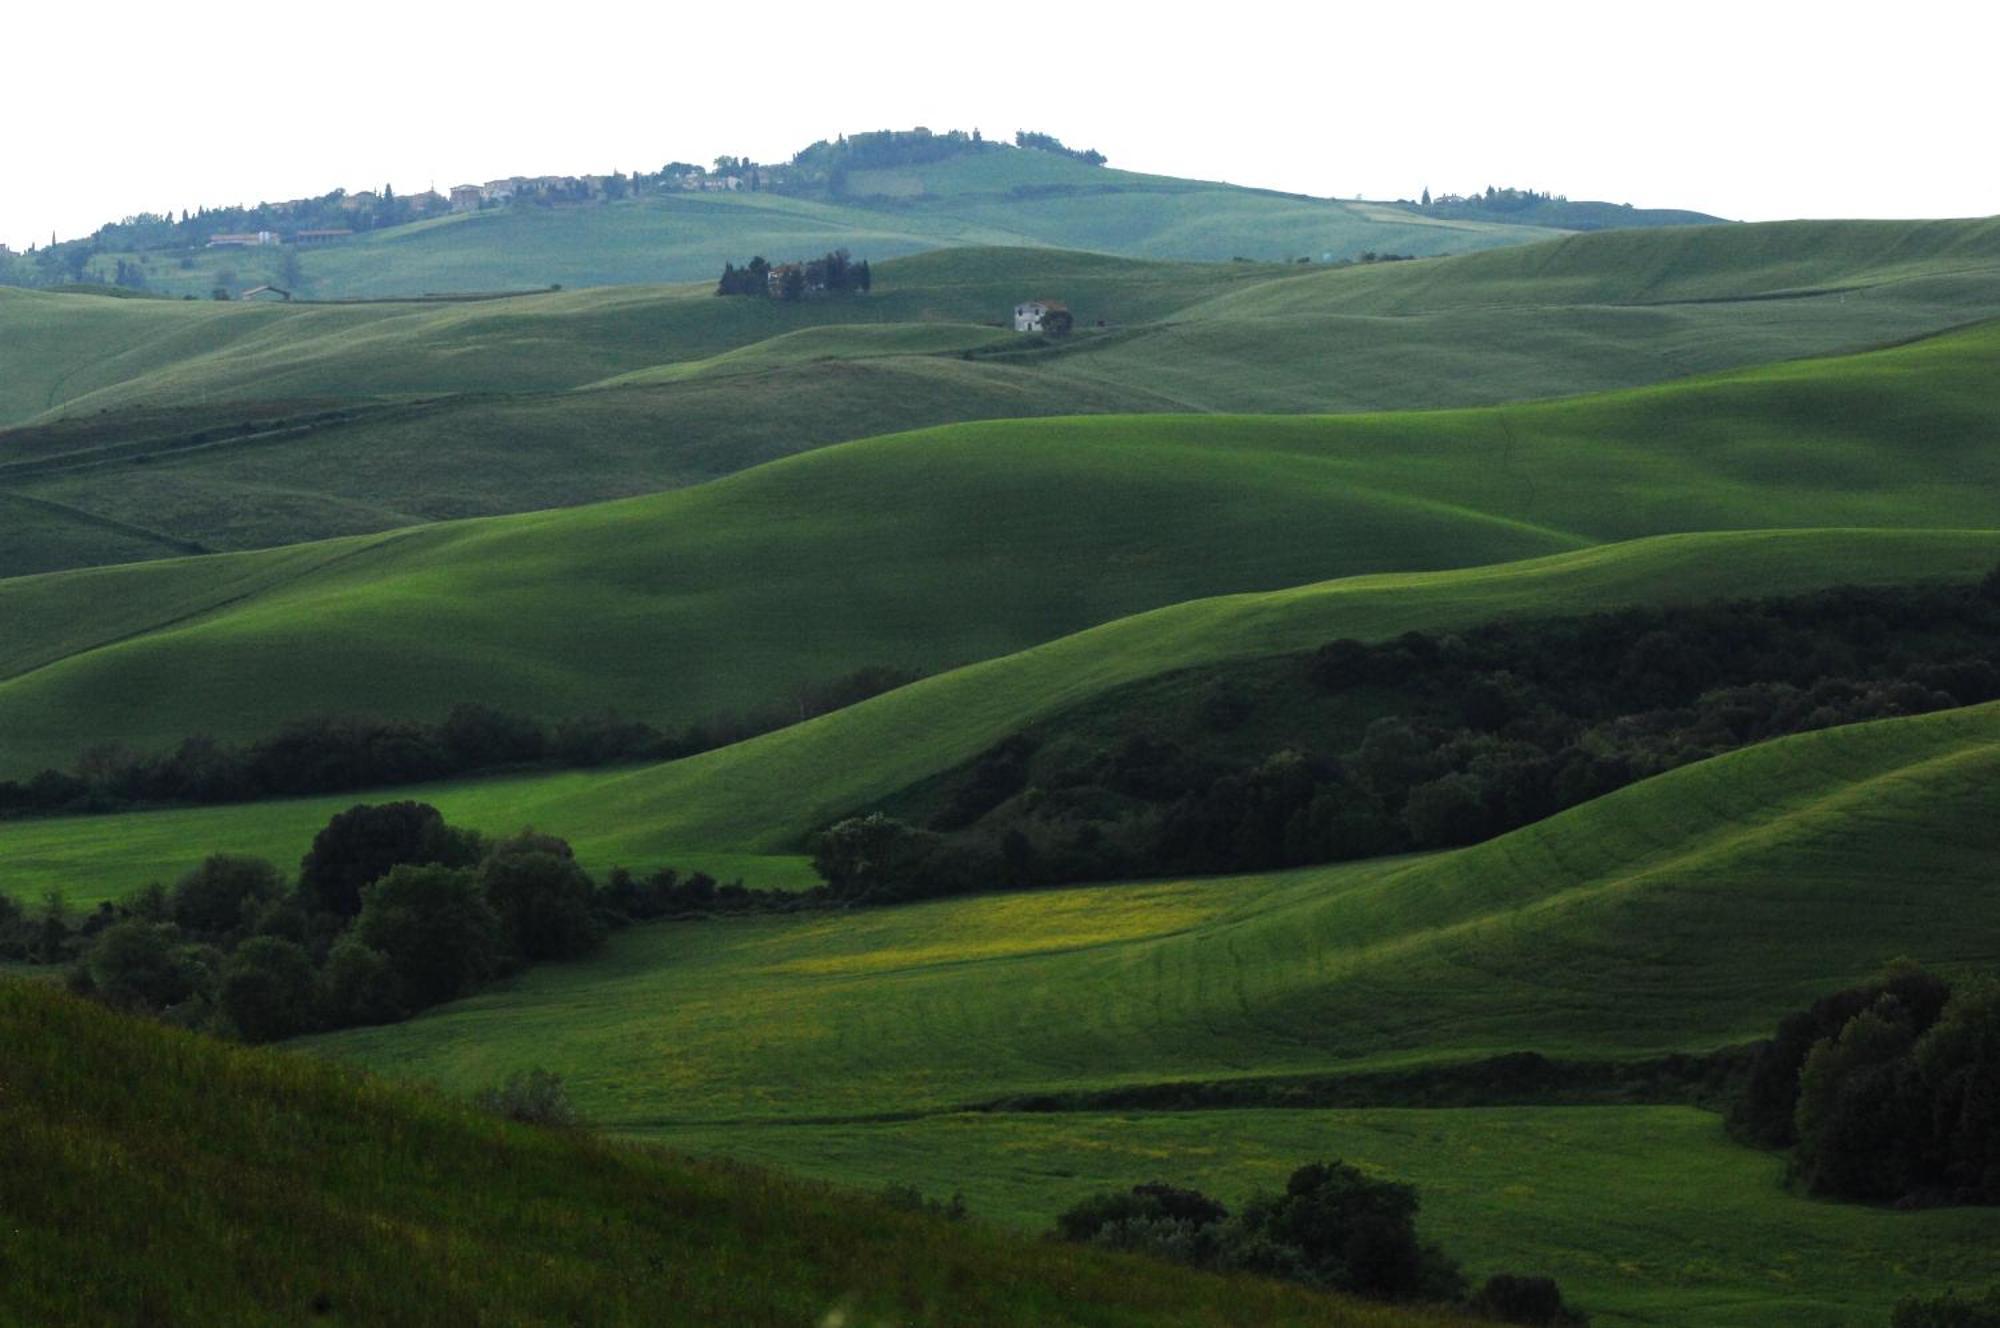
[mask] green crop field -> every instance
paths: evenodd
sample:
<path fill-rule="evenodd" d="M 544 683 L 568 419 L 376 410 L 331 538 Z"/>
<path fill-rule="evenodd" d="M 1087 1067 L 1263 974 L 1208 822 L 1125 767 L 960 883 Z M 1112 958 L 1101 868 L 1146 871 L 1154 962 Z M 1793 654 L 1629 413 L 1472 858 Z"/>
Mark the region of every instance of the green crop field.
<path fill-rule="evenodd" d="M 1423 1183 L 1455 1241 L 1490 1270 L 1534 1255 L 1621 1322 L 1872 1323 L 1901 1290 L 1979 1274 L 1999 1228 L 1992 1213 L 1944 1212 L 1921 1218 L 1808 1202 L 1776 1190 L 1776 1161 L 1723 1142 L 1717 1119 L 1682 1109 L 1209 1113 L 1035 1118 L 955 1115 L 967 1105 L 1025 1093 L 1155 1082 L 1263 1077 L 1517 1051 L 1618 1058 L 1745 1041 L 1815 994 L 1912 952 L 1949 973 L 1992 964 L 2000 949 L 1991 864 L 2000 845 L 1988 794 L 2000 767 L 2000 706 L 1810 733 L 1675 771 L 1482 846 L 1447 854 L 1247 878 L 1084 888 L 948 901 L 832 917 L 657 925 L 623 935 L 603 959 L 536 970 L 512 985 L 402 1025 L 315 1038 L 316 1049 L 463 1091 L 532 1064 L 563 1072 L 601 1127 L 846 1179 L 887 1176 L 976 1196 L 995 1216 L 1036 1226 L 1081 1192 L 1162 1177 L 1237 1196 L 1306 1157 L 1337 1153 Z M 1872 1258 L 1895 1270 L 1864 1283 L 1854 1264 Z"/>
<path fill-rule="evenodd" d="M 558 1132 L 505 1125 L 455 1104 L 290 1054 L 247 1051 L 130 1020 L 31 984 L 0 980 L 0 1148 L 9 1220 L 0 1226 L 0 1317 L 10 1322 L 257 1324 L 315 1319 L 354 1324 L 543 1323 L 742 1325 L 922 1322 L 944 1325 L 1315 1325 L 1390 1328 L 1463 1322 L 1440 1314 L 1368 1306 L 1246 1278 L 1223 1279 L 895 1210 L 864 1196 Z"/>
<path fill-rule="evenodd" d="M 1004 894 L 844 915 L 641 928 L 618 939 L 605 959 L 533 970 L 513 986 L 399 1026 L 330 1035 L 323 1046 L 471 1088 L 527 1057 L 555 1058 L 599 1121 L 622 1130 L 687 1122 L 945 1110 L 1017 1094 L 1142 1083 L 1304 1073 L 1519 1051 L 1622 1058 L 1746 1041 L 1825 987 L 1864 977 L 1898 955 L 1917 954 L 1949 973 L 2000 956 L 2000 921 L 1989 870 L 2000 832 L 1985 809 L 2000 760 L 2000 706 L 1804 734 L 1673 771 L 1469 850 L 1261 876 Z M 1780 947 L 1769 940 L 1809 908 L 1814 924 Z"/>
<path fill-rule="evenodd" d="M 26 897 L 59 887 L 77 905 L 122 896 L 153 880 L 173 877 L 214 850 L 249 852 L 289 865 L 333 812 L 368 797 L 423 797 L 460 822 L 499 834 L 530 823 L 570 838 L 592 868 L 671 864 L 784 888 L 801 882 L 798 844 L 808 831 L 843 813 L 864 809 L 973 756 L 1014 731 L 1129 682 L 1193 665 L 1307 648 L 1338 637 L 1385 638 L 1413 628 L 1437 632 L 1507 616 L 1564 614 L 1620 605 L 1733 594 L 1750 585 L 1774 594 L 1839 584 L 1973 578 L 2000 561 L 2000 532 L 1803 531 L 1668 536 L 1509 565 L 1439 573 L 1387 574 L 1171 605 L 995 660 L 942 673 L 859 705 L 698 757 L 637 769 L 504 778 L 310 799 L 73 819 L 0 822 L 0 885 Z M 287 551 L 300 560 L 326 546 Z"/>
<path fill-rule="evenodd" d="M 0 821 L 0 893 L 90 910 L 227 850 L 292 868 L 329 816 L 356 803 L 416 797 L 489 836 L 531 827 L 568 839 L 589 871 L 669 866 L 782 890 L 811 887 L 810 834 L 844 815 L 906 808 L 1011 734 L 1073 725 L 1131 685 L 1361 639 L 1648 605 L 1988 577 L 2000 562 L 2000 220 L 1675 226 L 1572 235 L 1094 169 L 1045 152 L 995 152 L 843 176 L 840 198 L 697 195 L 459 215 L 303 253 L 305 292 L 323 296 L 568 287 L 488 298 L 249 305 L 0 289 L 0 781 L 116 746 L 160 752 L 193 735 L 245 742 L 317 714 L 435 721 L 464 701 L 549 720 L 613 711 L 661 727 L 806 713 L 808 692 L 865 668 L 922 675 L 878 697 L 675 762 L 514 773 L 294 799 Z M 352 1320 L 1193 1324 L 1438 1322 L 1034 1240 L 1084 1195 L 1160 1179 L 1238 1202 L 1308 1160 L 1337 1156 L 1420 1187 L 1425 1227 L 1473 1273 L 1551 1273 L 1598 1324 L 1880 1328 L 1900 1295 L 1990 1280 L 2000 1221 L 1992 1209 L 1893 1210 L 1807 1200 L 1680 1087 L 1435 1110 L 1309 1092 L 1303 1081 L 1384 1071 L 1443 1082 L 1486 1058 L 1530 1051 L 1598 1071 L 1765 1037 L 1782 1014 L 1909 956 L 1958 981 L 2000 966 L 2000 702 L 1802 733 L 1673 769 L 1470 848 L 1277 872 L 968 895 L 890 907 L 756 912 L 630 926 L 586 959 L 541 963 L 402 1023 L 316 1034 L 286 1054 L 235 1050 L 75 1004 L 40 969 L 0 968 L 0 1322 Z M 869 296 L 784 302 L 711 296 L 723 260 L 798 258 L 842 244 L 874 265 Z M 522 1131 L 456 1103 L 531 1066 L 559 1072 L 598 1136 Z M 854 1194 L 895 1182 L 968 1198 L 975 1221 L 952 1226 Z M 1054 342 L 1010 330 L 1018 299 L 1066 301 L 1077 330 Z M 174 291 L 279 260 L 244 251 L 151 273 Z M 1229 1107 L 1112 1111 L 1104 1093 Z M 1451 257 L 1327 265 L 1364 249 Z"/>
<path fill-rule="evenodd" d="M 798 687 L 878 664 L 937 672 L 1180 600 L 1372 572 L 1497 563 L 1664 532 L 1773 527 L 1987 527 L 2000 489 L 2000 402 L 1986 389 L 2000 324 L 1865 356 L 1786 364 L 1606 396 L 1484 410 L 1334 417 L 1120 417 L 956 426 L 818 450 L 692 489 L 566 511 L 430 526 L 353 541 L 179 562 L 173 560 L 0 581 L 0 611 L 15 628 L 0 657 L 0 773 L 30 772 L 104 740 L 156 748 L 195 733 L 247 738 L 309 713 L 367 711 L 433 719 L 467 699 L 552 718 L 611 706 L 665 727 L 786 703 Z"/>
<path fill-rule="evenodd" d="M 0 422 L 0 490 L 64 514 L 61 534 L 0 544 L 0 572 L 13 575 L 191 551 L 238 549 L 658 492 L 829 443 L 960 420 L 1100 412 L 1383 410 L 1466 405 L 1612 389 L 1770 361 L 1861 350 L 2000 314 L 2000 244 L 1992 223 L 1789 224 L 1586 237 L 1492 254 L 1311 273 L 1295 267 L 1147 263 L 1046 250 L 949 249 L 883 264 L 870 297 L 791 305 L 709 298 L 705 287 L 600 289 L 470 303 L 258 307 L 0 291 Z M 1085 330 L 1059 347 L 1015 352 L 998 322 L 1027 291 L 1067 298 Z"/>

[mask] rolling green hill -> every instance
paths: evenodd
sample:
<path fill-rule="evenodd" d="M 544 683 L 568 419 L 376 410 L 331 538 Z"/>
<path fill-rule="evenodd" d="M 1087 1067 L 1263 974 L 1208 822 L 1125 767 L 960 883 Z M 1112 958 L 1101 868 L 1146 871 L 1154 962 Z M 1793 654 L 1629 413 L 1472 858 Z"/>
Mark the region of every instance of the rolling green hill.
<path fill-rule="evenodd" d="M 1204 298 L 1292 273 L 1264 266 L 1148 263 L 1060 251 L 986 249 L 942 252 L 880 266 L 868 297 L 802 302 L 714 298 L 712 279 L 687 286 L 551 292 L 493 300 L 344 304 L 258 304 L 104 299 L 0 288 L 0 329 L 5 329 L 7 375 L 0 382 L 0 423 L 20 423 L 50 414 L 242 400 L 425 398 L 453 393 L 551 391 L 581 386 L 636 369 L 702 359 L 802 329 L 852 323 L 998 322 L 1027 291 L 1059 287 L 1081 315 L 1124 323 L 1150 322 Z"/>
<path fill-rule="evenodd" d="M 1812 1203 L 1777 1192 L 1774 1160 L 1722 1142 L 1719 1123 L 1682 1108 L 1433 1112 L 1249 1112 L 1023 1118 L 962 1110 L 1012 1095 L 1169 1081 L 1263 1078 L 1525 1051 L 1618 1059 L 1743 1041 L 1768 1029 L 1779 1013 L 1910 952 L 1958 974 L 2000 960 L 1989 789 L 2000 772 L 2000 705 L 1808 734 L 1681 769 L 1481 846 L 1446 854 L 1266 876 L 999 895 L 845 915 L 657 926 L 624 934 L 604 959 L 556 968 L 403 1025 L 314 1039 L 316 1050 L 462 1088 L 532 1062 L 562 1071 L 606 1128 L 838 1175 L 964 1186 L 994 1211 L 1033 1226 L 1089 1189 L 1164 1175 L 1239 1196 L 1301 1150 L 1331 1149 L 1444 1187 L 1446 1223 L 1461 1245 L 1495 1260 L 1530 1249 L 1611 1322 L 1875 1325 L 1898 1292 L 1981 1274 L 2000 1217 L 1979 1210 L 1903 1216 Z"/>
<path fill-rule="evenodd" d="M 976 755 L 1011 732 L 1129 682 L 1193 665 L 1304 649 L 1341 636 L 1382 639 L 1408 630 L 1445 631 L 1505 616 L 1564 614 L 1628 604 L 1735 594 L 1748 584 L 1772 594 L 1838 584 L 1977 577 L 2000 559 L 2000 532 L 1797 531 L 1675 536 L 1595 549 L 1517 564 L 1439 573 L 1388 574 L 1173 605 L 1002 658 L 948 672 L 818 719 L 691 759 L 633 770 L 494 779 L 393 791 L 435 802 L 455 821 L 500 833 L 529 823 L 569 837 L 591 868 L 668 863 L 779 887 L 811 882 L 793 854 L 805 833 L 840 814 L 866 808 Z M 122 896 L 152 880 L 175 876 L 214 849 L 254 853 L 289 865 L 330 815 L 367 795 L 349 794 L 312 799 L 83 818 L 0 823 L 0 886 L 29 899 L 58 887 L 74 905 Z M 258 582 L 244 580 L 236 593 L 254 596 Z M 307 550 L 288 551 L 304 567 Z"/>
<path fill-rule="evenodd" d="M 386 1324 L 760 1324 L 920 1322 L 965 1325 L 1314 1324 L 1378 1328 L 1458 1322 L 1440 1314 L 1368 1306 L 1245 1278 L 1224 1279 L 899 1211 L 865 1197 L 566 1133 L 504 1125 L 437 1096 L 390 1085 L 300 1056 L 244 1050 L 115 1015 L 36 984 L 0 980 L 0 1149 L 9 1221 L 0 1227 L 0 1318 L 19 1323 Z"/>
<path fill-rule="evenodd" d="M 37 527 L 0 546 L 0 572 L 14 575 L 184 551 L 238 549 L 623 496 L 692 483 L 825 443 L 959 420 L 1099 411 L 1348 411 L 1465 405 L 1608 389 L 1799 356 L 1854 351 L 2000 313 L 2000 233 L 1993 222 L 1800 224 L 1586 237 L 1504 253 L 1318 272 L 1244 265 L 1149 264 L 1048 250 L 945 250 L 884 264 L 873 296 L 792 306 L 709 298 L 701 287 L 576 291 L 479 303 L 257 308 L 0 292 L 0 329 L 12 330 L 0 406 L 22 415 L 53 404 L 33 425 L 0 431 L 0 490 L 38 502 Z M 990 323 L 1027 290 L 1067 297 L 1087 330 L 1060 347 L 1022 350 Z"/>
<path fill-rule="evenodd" d="M 774 261 L 844 247 L 871 261 L 965 245 L 1026 245 L 1176 260 L 1347 258 L 1369 251 L 1431 255 L 1522 243 L 1562 233 L 1551 228 L 1427 216 L 1393 205 L 1339 202 L 1213 183 L 1094 168 L 1049 152 L 1008 150 L 959 157 L 919 167 L 852 172 L 840 196 L 764 192 L 655 194 L 608 204 L 504 207 L 405 225 L 300 253 L 299 287 L 311 296 L 348 298 L 712 279 L 725 262 L 762 254 Z M 281 278 L 281 258 L 277 250 L 194 251 L 185 269 L 170 254 L 148 255 L 144 270 L 151 289 L 206 298 L 218 283 L 238 290 Z M 91 271 L 108 275 L 123 255 L 106 251 L 92 259 Z"/>
<path fill-rule="evenodd" d="M 367 710 L 432 719 L 464 699 L 552 718 L 612 706 L 665 727 L 782 703 L 796 688 L 877 664 L 930 671 L 991 657 L 1173 601 L 1372 572 L 1495 563 L 1671 531 L 1840 526 L 1976 529 L 1990 524 L 2000 471 L 1992 444 L 2000 409 L 1985 385 L 2000 339 L 2000 324 L 1871 355 L 1750 370 L 1674 386 L 1495 410 L 1342 417 L 1122 417 L 958 426 L 823 449 L 692 489 L 580 509 L 426 527 L 323 545 L 0 581 L 0 610 L 13 628 L 0 656 L 0 772 L 31 771 L 104 740 L 155 748 L 194 733 L 251 737 L 309 713 Z"/>

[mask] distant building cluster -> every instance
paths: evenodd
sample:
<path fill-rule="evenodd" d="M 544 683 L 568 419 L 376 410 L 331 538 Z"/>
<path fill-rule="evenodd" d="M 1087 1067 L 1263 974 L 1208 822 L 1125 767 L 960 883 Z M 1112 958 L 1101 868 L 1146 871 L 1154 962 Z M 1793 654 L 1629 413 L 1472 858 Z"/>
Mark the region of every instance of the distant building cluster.
<path fill-rule="evenodd" d="M 557 202 L 588 202 L 619 198 L 636 185 L 639 178 L 619 175 L 548 175 L 535 177 L 517 176 L 452 186 L 444 203 L 453 211 L 464 212 L 508 203 L 521 199 L 541 199 Z M 670 169 L 661 181 L 666 187 L 702 191 L 732 192 L 756 186 L 742 174 L 711 173 L 703 168 L 688 166 L 677 172 Z"/>

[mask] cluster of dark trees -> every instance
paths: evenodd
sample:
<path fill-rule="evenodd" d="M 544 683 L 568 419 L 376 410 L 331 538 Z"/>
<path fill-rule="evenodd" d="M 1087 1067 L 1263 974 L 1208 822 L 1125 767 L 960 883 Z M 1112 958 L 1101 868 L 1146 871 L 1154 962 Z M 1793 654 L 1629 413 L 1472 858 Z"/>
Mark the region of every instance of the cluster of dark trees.
<path fill-rule="evenodd" d="M 1222 666 L 1171 679 L 1166 697 L 1151 683 L 1099 702 L 1092 715 L 1007 739 L 912 803 L 922 826 L 879 815 L 836 824 L 815 845 L 824 875 L 843 896 L 884 899 L 1141 875 L 1261 870 L 1474 843 L 1692 761 L 1785 735 L 1868 719 L 1913 714 L 2000 699 L 2000 572 L 1981 585 L 1846 589 L 1786 598 L 1628 611 L 1487 626 L 1451 637 L 1412 632 L 1388 642 L 1335 641 L 1308 655 Z"/>
<path fill-rule="evenodd" d="M 832 194 L 839 197 L 849 193 L 849 172 L 924 165 L 970 154 L 1007 150 L 1002 142 L 986 139 L 979 129 L 934 132 L 924 126 L 909 130 L 881 130 L 821 140 L 796 153 L 787 167 L 759 167 L 779 190 L 822 185 Z M 1072 149 L 1050 134 L 1020 130 L 1014 135 L 1014 147 L 1057 153 L 1095 166 L 1105 164 L 1106 155 L 1093 149 Z"/>
<path fill-rule="evenodd" d="M 1420 205 L 1426 208 L 1436 207 L 1454 209 L 1474 208 L 1501 213 L 1523 211 L 1541 204 L 1568 201 L 1565 197 L 1531 189 L 1505 188 L 1497 189 L 1489 185 L 1483 192 L 1475 191 L 1468 195 L 1445 194 L 1433 199 L 1427 187 L 1423 192 Z"/>
<path fill-rule="evenodd" d="M 802 173 L 831 177 L 849 170 L 880 169 L 929 164 L 967 154 L 1005 149 L 1003 144 L 985 139 L 977 128 L 969 132 L 956 129 L 938 133 L 921 126 L 908 131 L 888 130 L 864 132 L 816 142 L 794 154 L 791 165 Z"/>
<path fill-rule="evenodd" d="M 1069 157 L 1092 166 L 1102 166 L 1107 160 L 1106 155 L 1095 149 L 1076 149 L 1068 147 L 1053 135 L 1032 131 L 1018 130 L 1015 136 L 1015 144 L 1018 148 L 1039 150 Z"/>
<path fill-rule="evenodd" d="M 0 894 L 0 957 L 71 965 L 71 989 L 126 1010 L 259 1042 L 321 1029 L 392 1022 L 541 961 L 579 956 L 595 949 L 608 929 L 679 912 L 777 905 L 783 898 L 664 869 L 644 881 L 616 871 L 608 888 L 599 890 L 562 839 L 529 831 L 492 841 L 449 824 L 428 804 L 404 802 L 354 807 L 333 817 L 315 838 L 292 881 L 263 859 L 213 854 L 169 888 L 155 884 L 122 904 L 105 904 L 78 921 L 54 898 L 37 917 Z"/>
<path fill-rule="evenodd" d="M 1761 1147 L 1793 1149 L 1794 1176 L 1811 1194 L 1912 1206 L 1935 1204 L 2000 1204 L 2000 979 L 1956 990 L 1943 980 L 1908 963 L 1896 965 L 1882 980 L 1829 995 L 1782 1020 L 1774 1037 L 1760 1047 L 1743 1094 L 1730 1112 L 1730 1127 L 1738 1137 Z"/>
<path fill-rule="evenodd" d="M 30 254 L 35 285 L 85 281 L 90 260 L 98 254 L 202 249 L 216 234 L 270 231 L 285 235 L 301 230 L 349 229 L 358 232 L 405 224 L 428 215 L 407 197 L 400 197 L 386 184 L 379 195 L 354 200 L 342 188 L 314 198 L 275 203 L 136 214 L 100 227 L 92 235 L 39 247 Z M 144 274 L 136 263 L 128 265 L 115 284 L 132 288 L 144 288 Z"/>
<path fill-rule="evenodd" d="M 1082 1201 L 1056 1218 L 1054 1233 L 1062 1239 L 1148 1255 L 1196 1267 L 1253 1273 L 1382 1301 L 1457 1303 L 1477 1315 L 1502 1322 L 1539 1325 L 1585 1325 L 1588 1318 L 1566 1305 L 1551 1278 L 1497 1274 L 1470 1296 L 1462 1270 L 1435 1245 L 1422 1241 L 1414 1225 L 1420 1202 L 1412 1186 L 1370 1177 L 1351 1165 L 1337 1160 L 1308 1164 L 1292 1172 L 1283 1193 L 1253 1195 L 1236 1214 L 1202 1192 L 1159 1183 L 1141 1184 L 1124 1193 L 1106 1192 Z"/>
<path fill-rule="evenodd" d="M 774 268 L 762 255 L 755 256 L 741 269 L 727 261 L 714 294 L 721 296 L 755 296 L 796 302 L 811 294 L 866 294 L 872 287 L 872 272 L 867 260 L 853 261 L 846 249 L 838 249 L 816 258 Z M 774 271 L 779 280 L 771 281 Z"/>
<path fill-rule="evenodd" d="M 459 704 L 437 723 L 357 717 L 318 717 L 296 722 L 270 737 L 241 744 L 226 744 L 204 736 L 188 737 L 170 752 L 142 755 L 116 745 L 85 751 L 70 771 L 45 770 L 25 781 L 0 781 L 0 817 L 95 813 L 161 805 L 222 803 L 400 785 L 502 770 L 593 767 L 617 763 L 681 759 L 856 703 L 915 680 L 913 671 L 874 665 L 832 680 L 798 687 L 789 707 L 695 725 L 673 735 L 611 712 L 562 720 L 553 725 L 479 704 Z"/>

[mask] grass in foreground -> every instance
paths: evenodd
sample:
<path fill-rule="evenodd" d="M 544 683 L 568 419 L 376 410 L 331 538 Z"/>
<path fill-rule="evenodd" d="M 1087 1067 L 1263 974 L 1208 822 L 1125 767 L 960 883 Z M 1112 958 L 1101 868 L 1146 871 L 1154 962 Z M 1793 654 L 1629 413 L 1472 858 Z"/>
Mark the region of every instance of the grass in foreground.
<path fill-rule="evenodd" d="M 0 982 L 0 1282 L 0 1317 L 15 1322 L 231 1325 L 306 1320 L 358 1324 L 813 1324 L 837 1312 L 846 1324 L 1349 1325 L 1386 1328 L 1455 1322 L 1435 1314 L 1361 1306 L 1249 1279 L 1212 1277 L 892 1210 L 872 1200 L 739 1168 L 698 1164 L 581 1135 L 508 1126 L 438 1098 L 306 1058 L 238 1048 L 111 1014 L 34 983 Z"/>

